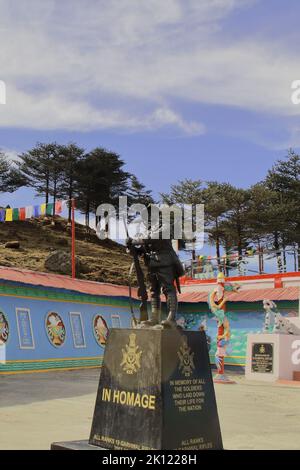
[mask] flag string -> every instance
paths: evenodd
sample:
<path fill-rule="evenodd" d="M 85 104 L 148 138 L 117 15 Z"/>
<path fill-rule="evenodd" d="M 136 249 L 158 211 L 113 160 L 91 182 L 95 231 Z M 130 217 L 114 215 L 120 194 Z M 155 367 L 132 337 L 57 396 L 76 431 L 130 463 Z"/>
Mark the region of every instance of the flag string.
<path fill-rule="evenodd" d="M 9 207 L 0 209 L 0 222 L 10 222 L 35 218 L 42 216 L 51 216 L 61 214 L 63 207 L 70 201 L 63 200 L 59 200 L 54 203 L 45 203 L 37 205 L 32 205 L 24 207 L 18 208 L 11 208 Z"/>

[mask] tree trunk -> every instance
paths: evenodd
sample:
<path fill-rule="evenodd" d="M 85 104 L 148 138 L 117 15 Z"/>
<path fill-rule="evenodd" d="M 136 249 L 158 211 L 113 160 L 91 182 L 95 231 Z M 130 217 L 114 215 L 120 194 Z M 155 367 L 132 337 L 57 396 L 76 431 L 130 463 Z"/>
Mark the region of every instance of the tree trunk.
<path fill-rule="evenodd" d="M 55 214 L 55 208 L 57 193 L 57 180 L 56 176 L 54 180 L 53 197 L 53 208 L 52 215 L 54 218 Z"/>
<path fill-rule="evenodd" d="M 294 272 L 298 271 L 297 270 L 297 258 L 296 253 L 296 249 L 295 246 L 293 251 L 294 265 Z"/>
<path fill-rule="evenodd" d="M 230 273 L 229 258 L 230 260 L 229 256 L 230 257 L 228 250 L 226 248 L 225 269 L 225 273 L 226 277 L 229 277 Z"/>
<path fill-rule="evenodd" d="M 220 271 L 222 270 L 220 264 L 220 239 L 218 233 L 219 228 L 218 225 L 218 220 L 216 217 L 215 221 L 216 227 L 216 251 L 217 263 L 218 271 Z"/>
<path fill-rule="evenodd" d="M 217 236 L 216 243 L 216 251 L 217 263 L 218 271 L 221 271 L 220 260 L 220 242 L 218 237 Z"/>
<path fill-rule="evenodd" d="M 46 178 L 46 186 L 45 199 L 45 203 L 48 204 L 49 200 L 49 175 L 47 175 Z"/>
<path fill-rule="evenodd" d="M 262 259 L 261 246 L 259 241 L 258 243 L 258 256 L 259 270 L 259 274 L 262 274 L 263 270 L 263 264 Z"/>
<path fill-rule="evenodd" d="M 283 272 L 282 263 L 281 253 L 279 245 L 278 234 L 276 231 L 274 234 L 274 245 L 276 256 L 277 265 L 277 269 L 278 273 L 282 273 Z"/>
<path fill-rule="evenodd" d="M 283 261 L 283 270 L 285 273 L 287 269 L 286 262 L 286 250 L 284 246 L 282 251 Z"/>
<path fill-rule="evenodd" d="M 89 201 L 86 201 L 85 218 L 85 220 L 86 232 L 89 233 L 90 215 L 90 206 Z"/>
<path fill-rule="evenodd" d="M 69 199 L 68 212 L 68 222 L 71 222 L 72 214 L 72 207 L 73 189 L 73 181 L 74 180 L 70 179 L 69 184 L 69 190 L 68 195 Z"/>

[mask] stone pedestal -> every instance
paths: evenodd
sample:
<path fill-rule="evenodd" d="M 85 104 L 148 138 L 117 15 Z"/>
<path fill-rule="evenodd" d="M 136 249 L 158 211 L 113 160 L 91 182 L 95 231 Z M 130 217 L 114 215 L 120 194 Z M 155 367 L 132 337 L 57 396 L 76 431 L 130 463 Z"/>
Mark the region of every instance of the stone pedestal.
<path fill-rule="evenodd" d="M 90 439 L 90 444 L 112 449 L 193 449 L 222 448 L 222 443 L 205 333 L 175 330 L 137 330 L 113 329 L 110 333 L 106 347 L 103 366 L 100 379 Z"/>
<path fill-rule="evenodd" d="M 107 341 L 98 389 L 92 426 L 89 442 L 89 449 L 136 450 L 187 450 L 222 449 L 222 441 L 205 333 L 179 330 L 123 329 L 111 329 Z M 87 443 L 55 443 L 52 448 L 67 449 L 82 446 L 86 447 Z"/>
<path fill-rule="evenodd" d="M 293 375 L 294 371 L 300 371 L 300 336 L 296 335 L 280 334 L 249 334 L 247 340 L 247 353 L 245 374 L 247 379 L 254 380 L 272 381 L 281 380 L 293 380 Z"/>

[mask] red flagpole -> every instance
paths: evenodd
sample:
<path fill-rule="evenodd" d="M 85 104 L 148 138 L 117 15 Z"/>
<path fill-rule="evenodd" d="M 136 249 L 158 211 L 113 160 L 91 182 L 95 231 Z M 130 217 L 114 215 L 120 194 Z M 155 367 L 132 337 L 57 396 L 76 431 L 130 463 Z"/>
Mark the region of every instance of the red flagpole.
<path fill-rule="evenodd" d="M 75 254 L 75 199 L 72 199 L 71 201 L 72 207 L 71 205 L 72 211 L 72 278 L 75 278 L 76 276 Z"/>

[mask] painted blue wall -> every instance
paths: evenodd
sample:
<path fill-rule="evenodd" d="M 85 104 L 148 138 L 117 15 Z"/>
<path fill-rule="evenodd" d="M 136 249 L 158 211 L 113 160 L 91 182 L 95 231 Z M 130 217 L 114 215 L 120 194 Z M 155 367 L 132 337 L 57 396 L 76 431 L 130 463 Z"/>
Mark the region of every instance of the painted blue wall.
<path fill-rule="evenodd" d="M 121 328 L 131 328 L 131 318 L 129 306 L 104 306 L 93 304 L 54 300 L 43 300 L 0 295 L 0 309 L 8 319 L 10 331 L 9 338 L 6 344 L 6 360 L 26 360 L 93 357 L 102 356 L 105 349 L 96 342 L 93 330 L 93 318 L 98 314 L 104 318 L 109 329 L 113 326 L 112 315 L 119 315 Z M 230 320 L 231 332 L 231 341 L 227 351 L 229 356 L 245 356 L 247 334 L 262 331 L 264 316 L 263 307 L 260 311 L 256 310 L 249 311 L 237 310 L 228 315 Z M 207 332 L 212 341 L 210 354 L 214 356 L 216 346 L 215 339 L 217 330 L 216 322 L 211 313 L 206 314 L 199 309 L 199 313 L 185 313 L 185 309 L 180 304 L 178 317 L 185 321 L 184 328 L 196 330 L 205 317 L 207 322 Z M 35 345 L 35 349 L 21 349 L 19 341 L 16 314 L 16 308 L 29 308 Z M 66 337 L 62 346 L 56 347 L 50 342 L 46 330 L 45 323 L 46 315 L 51 311 L 58 313 L 62 319 L 66 330 Z M 86 347 L 75 348 L 74 344 L 70 318 L 70 312 L 80 312 L 83 325 Z M 279 309 L 282 314 L 295 316 L 295 309 Z M 238 358 L 235 362 L 239 363 L 244 362 L 242 358 Z"/>
<path fill-rule="evenodd" d="M 6 360 L 15 360 L 48 359 L 54 358 L 96 356 L 103 355 L 104 348 L 97 343 L 93 332 L 93 319 L 96 314 L 100 314 L 106 321 L 108 328 L 112 328 L 112 320 L 111 315 L 120 315 L 120 327 L 125 328 L 130 327 L 130 313 L 129 308 L 110 306 L 101 306 L 97 305 L 55 301 L 56 300 L 40 300 L 0 296 L 0 309 L 5 315 L 8 320 L 10 331 L 9 338 L 6 344 Z M 35 349 L 20 349 L 16 315 L 16 308 L 25 308 L 30 310 L 31 321 L 35 345 Z M 46 316 L 49 311 L 53 311 L 59 314 L 63 321 L 66 331 L 66 337 L 62 346 L 57 347 L 53 346 L 49 340 L 46 330 L 45 323 Z M 76 348 L 74 345 L 69 312 L 80 312 L 82 320 L 84 331 L 86 347 Z"/>

